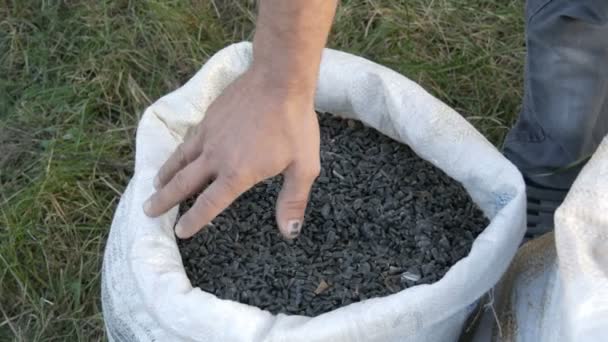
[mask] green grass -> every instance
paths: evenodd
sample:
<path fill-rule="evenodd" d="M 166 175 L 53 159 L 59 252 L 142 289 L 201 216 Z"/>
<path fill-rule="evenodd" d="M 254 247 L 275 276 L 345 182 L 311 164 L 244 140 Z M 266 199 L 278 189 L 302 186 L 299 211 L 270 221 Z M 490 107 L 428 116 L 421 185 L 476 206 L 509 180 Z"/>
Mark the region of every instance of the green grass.
<path fill-rule="evenodd" d="M 230 43 L 251 38 L 255 13 L 254 1 L 127 1 L 92 1 L 0 0 L 0 340 L 37 341 L 81 341 L 103 340 L 103 321 L 100 313 L 99 284 L 103 248 L 115 207 L 132 171 L 135 127 L 143 110 L 152 101 L 183 83 L 215 52 Z M 524 53 L 523 34 L 523 1 L 473 0 L 398 1 L 394 0 L 344 0 L 339 8 L 329 46 L 361 55 L 405 74 L 464 115 L 494 143 L 499 144 L 516 116 L 520 105 Z"/>

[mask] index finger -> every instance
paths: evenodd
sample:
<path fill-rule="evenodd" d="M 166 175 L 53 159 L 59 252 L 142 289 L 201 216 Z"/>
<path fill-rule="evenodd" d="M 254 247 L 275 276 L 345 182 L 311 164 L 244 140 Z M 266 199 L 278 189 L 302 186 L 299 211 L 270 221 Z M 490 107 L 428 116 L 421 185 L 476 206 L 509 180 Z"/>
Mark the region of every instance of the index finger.
<path fill-rule="evenodd" d="M 160 168 L 154 180 L 154 186 L 157 190 L 169 183 L 176 173 L 198 157 L 202 151 L 202 145 L 196 142 L 196 139 L 192 139 L 192 138 L 180 144 L 165 163 Z"/>
<path fill-rule="evenodd" d="M 203 158 L 200 157 L 180 171 L 176 173 L 174 177 L 164 186 L 151 196 L 144 204 L 144 211 L 148 216 L 155 217 L 164 213 L 176 205 L 201 189 L 212 177 L 212 171 Z"/>
<path fill-rule="evenodd" d="M 197 199 L 195 203 L 180 219 L 176 226 L 175 232 L 178 237 L 184 239 L 193 235 L 210 222 L 252 185 L 242 184 L 233 184 L 225 177 L 218 177 Z"/>

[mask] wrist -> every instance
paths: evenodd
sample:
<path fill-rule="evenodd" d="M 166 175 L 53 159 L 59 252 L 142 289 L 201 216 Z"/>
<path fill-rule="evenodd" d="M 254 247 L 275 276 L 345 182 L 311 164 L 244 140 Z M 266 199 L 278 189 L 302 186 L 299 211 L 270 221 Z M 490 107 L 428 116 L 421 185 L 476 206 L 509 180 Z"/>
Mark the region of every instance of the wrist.
<path fill-rule="evenodd" d="M 316 88 L 317 73 L 307 70 L 299 70 L 293 66 L 284 67 L 276 64 L 254 60 L 248 72 L 257 86 L 265 90 L 281 96 L 300 99 L 305 102 L 313 102 Z"/>

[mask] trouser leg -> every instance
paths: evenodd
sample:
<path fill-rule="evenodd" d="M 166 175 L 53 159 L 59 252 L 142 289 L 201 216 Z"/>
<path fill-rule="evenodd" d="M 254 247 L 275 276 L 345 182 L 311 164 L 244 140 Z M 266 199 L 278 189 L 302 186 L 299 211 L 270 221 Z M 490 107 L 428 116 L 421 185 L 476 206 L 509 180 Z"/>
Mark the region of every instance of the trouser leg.
<path fill-rule="evenodd" d="M 526 6 L 526 39 L 527 47 L 524 100 L 519 119 L 507 136 L 503 152 L 522 172 L 526 178 L 543 186 L 559 189 L 569 189 L 581 167 L 575 167 L 547 176 L 552 171 L 565 168 L 592 154 L 608 130 L 608 0 L 528 0 Z"/>

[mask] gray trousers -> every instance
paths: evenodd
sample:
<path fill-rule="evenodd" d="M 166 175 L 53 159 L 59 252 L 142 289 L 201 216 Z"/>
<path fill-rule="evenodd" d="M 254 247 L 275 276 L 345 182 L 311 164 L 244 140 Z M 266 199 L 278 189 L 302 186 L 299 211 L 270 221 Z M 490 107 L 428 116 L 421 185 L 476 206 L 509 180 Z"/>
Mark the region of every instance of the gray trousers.
<path fill-rule="evenodd" d="M 528 0 L 526 4 L 526 35 L 527 51 L 525 71 L 524 100 L 519 118 L 505 139 L 504 154 L 519 168 L 526 178 L 541 185 L 558 189 L 569 189 L 582 166 L 570 167 L 593 153 L 602 139 L 608 132 L 608 0 Z M 551 175 L 546 174 L 556 170 L 560 171 Z"/>

